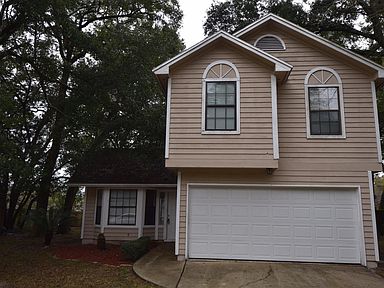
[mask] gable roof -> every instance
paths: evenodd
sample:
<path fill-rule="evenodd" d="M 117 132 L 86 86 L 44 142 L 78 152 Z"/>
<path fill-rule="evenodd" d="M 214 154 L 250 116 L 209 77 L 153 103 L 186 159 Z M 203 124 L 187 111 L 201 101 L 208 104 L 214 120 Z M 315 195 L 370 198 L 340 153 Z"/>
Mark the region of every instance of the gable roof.
<path fill-rule="evenodd" d="M 275 65 L 275 71 L 278 72 L 288 72 L 288 73 L 292 70 L 293 66 L 259 49 L 240 39 L 235 37 L 228 33 L 223 31 L 220 31 L 185 50 L 169 60 L 161 64 L 152 70 L 156 75 L 164 75 L 169 74 L 169 67 L 175 64 L 185 58 L 198 51 L 209 44 L 221 38 L 226 40 L 268 61 Z"/>
<path fill-rule="evenodd" d="M 328 40 L 304 28 L 276 15 L 272 14 L 268 14 L 253 23 L 234 33 L 234 37 L 240 37 L 245 34 L 251 31 L 257 27 L 269 21 L 273 21 L 309 38 L 330 48 L 359 62 L 377 71 L 378 78 L 384 78 L 384 67 L 360 55 L 355 53 Z"/>
<path fill-rule="evenodd" d="M 176 186 L 177 180 L 176 174 L 165 167 L 164 159 L 162 155 L 156 156 L 152 153 L 146 153 L 142 151 L 137 151 L 133 149 L 103 149 L 89 155 L 85 161 L 78 166 L 74 174 L 69 181 L 69 186 L 88 186 L 88 187 L 105 185 L 110 186 L 118 185 L 122 186 L 126 185 L 137 186 L 164 186 L 171 187 Z"/>

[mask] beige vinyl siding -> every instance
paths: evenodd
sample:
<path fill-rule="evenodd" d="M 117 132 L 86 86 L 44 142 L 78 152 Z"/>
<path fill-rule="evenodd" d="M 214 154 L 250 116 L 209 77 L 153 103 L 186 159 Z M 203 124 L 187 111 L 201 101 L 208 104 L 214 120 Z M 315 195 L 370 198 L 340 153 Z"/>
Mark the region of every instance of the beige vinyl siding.
<path fill-rule="evenodd" d="M 82 242 L 85 244 L 90 243 L 94 243 L 100 230 L 95 224 L 95 214 L 96 202 L 95 204 L 96 198 L 96 189 L 94 188 L 86 188 L 85 194 L 86 192 L 85 214 L 83 236 Z"/>
<path fill-rule="evenodd" d="M 229 46 L 224 43 L 212 49 L 202 51 L 198 57 L 171 70 L 170 76 L 172 81 L 169 158 L 166 162 L 167 167 L 179 166 L 186 167 L 209 167 L 213 162 L 220 167 L 236 167 L 240 165 L 239 158 L 244 167 L 257 167 L 257 165 L 272 165 L 268 163 L 273 162 L 271 104 L 271 68 Z M 216 60 L 226 60 L 232 62 L 238 69 L 240 76 L 240 130 L 240 135 L 202 135 L 202 81 L 203 73 L 207 66 Z"/>
<path fill-rule="evenodd" d="M 286 45 L 286 51 L 270 53 L 294 66 L 290 76 L 286 83 L 278 85 L 278 119 L 280 156 L 278 169 L 270 176 L 266 175 L 265 169 L 184 169 L 181 164 L 182 177 L 180 211 L 180 239 L 179 254 L 184 256 L 186 239 L 186 207 L 187 183 L 275 184 L 288 185 L 340 185 L 359 186 L 361 190 L 364 237 L 367 261 L 374 262 L 374 244 L 367 170 L 381 170 L 381 166 L 378 162 L 372 97 L 371 92 L 371 81 L 374 77 L 373 73 L 363 69 L 332 54 L 287 32 L 280 33 L 281 29 L 264 30 L 263 34 L 260 30 L 246 35 L 244 40 L 252 44 L 259 37 L 264 34 L 274 34 L 282 38 Z M 307 139 L 304 80 L 308 72 L 319 65 L 334 69 L 342 79 L 344 102 L 346 134 L 346 139 Z M 187 147 L 191 150 L 196 144 L 199 149 L 207 143 L 196 133 L 186 137 L 179 135 L 172 135 L 171 142 L 174 147 Z M 242 151 L 244 152 L 237 155 L 238 159 L 247 159 L 249 150 L 245 149 L 239 149 L 237 143 L 233 142 L 232 136 L 226 136 L 220 139 L 209 139 L 209 145 L 217 145 L 220 149 Z M 248 111 L 247 105 L 254 108 L 259 106 L 270 110 L 269 104 L 270 98 L 256 97 L 254 95 L 242 102 L 242 111 Z M 251 147 L 257 145 L 270 145 L 270 138 L 266 138 L 264 133 L 250 137 L 246 136 L 241 139 L 242 147 Z M 270 115 L 264 115 L 268 120 L 259 122 L 259 118 L 250 112 L 245 120 L 241 119 L 243 125 L 252 129 L 253 125 L 270 123 Z M 185 123 L 196 123 L 199 117 L 194 114 L 187 114 L 175 120 Z M 173 103 L 182 103 L 181 96 L 176 95 Z M 265 79 L 264 87 L 269 85 L 270 81 Z M 198 106 L 198 100 L 193 98 L 193 103 Z M 252 94 L 255 91 L 247 87 L 248 91 Z M 186 90 L 198 92 L 198 87 L 193 90 Z"/>
<path fill-rule="evenodd" d="M 100 232 L 100 226 L 95 225 L 95 219 L 96 197 L 97 188 L 92 188 L 86 187 L 86 199 L 84 227 L 84 231 L 82 243 L 86 244 L 89 243 L 96 243 L 97 236 Z M 106 226 L 104 230 L 104 234 L 106 241 L 110 243 L 119 242 L 131 239 L 136 239 L 138 236 L 138 228 L 131 228 L 128 226 L 116 227 L 110 227 Z"/>
<path fill-rule="evenodd" d="M 124 242 L 122 241 L 137 239 L 138 237 L 138 228 L 132 228 L 128 226 L 116 227 L 110 227 L 106 226 L 104 229 L 104 235 L 107 242 Z"/>
<path fill-rule="evenodd" d="M 156 231 L 155 227 L 145 227 L 144 225 L 143 232 L 143 236 L 146 236 L 152 238 L 150 239 L 155 239 Z M 158 240 L 164 240 L 163 233 L 163 228 L 164 227 L 160 226 L 158 228 Z"/>
<path fill-rule="evenodd" d="M 336 55 L 332 55 L 323 48 L 306 42 L 287 32 L 281 33 L 275 28 L 269 27 L 268 33 L 279 36 L 286 43 L 286 51 L 272 52 L 269 53 L 294 66 L 287 82 L 279 86 L 278 97 L 279 137 L 280 158 L 308 158 L 312 159 L 321 158 L 351 160 L 372 162 L 372 170 L 379 169 L 377 152 L 373 105 L 371 91 L 371 82 L 373 75 L 366 72 L 348 62 L 341 62 Z M 304 82 L 305 77 L 310 70 L 320 66 L 324 66 L 334 69 L 341 77 L 343 88 L 346 134 L 347 139 L 343 140 L 327 139 L 306 139 L 305 93 Z M 259 29 L 245 36 L 244 40 L 252 44 L 265 33 Z"/>

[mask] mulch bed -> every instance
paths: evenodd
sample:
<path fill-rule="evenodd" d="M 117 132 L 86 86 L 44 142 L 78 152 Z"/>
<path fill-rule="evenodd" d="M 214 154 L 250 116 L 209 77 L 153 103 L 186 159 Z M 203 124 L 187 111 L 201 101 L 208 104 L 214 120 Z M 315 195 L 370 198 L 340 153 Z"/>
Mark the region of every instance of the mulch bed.
<path fill-rule="evenodd" d="M 125 260 L 121 251 L 120 245 L 115 245 L 107 244 L 107 250 L 99 250 L 96 245 L 86 244 L 88 245 L 76 244 L 72 244 L 70 245 L 59 245 L 53 248 L 52 252 L 54 256 L 63 259 L 74 260 L 78 260 L 86 262 L 98 263 L 116 266 L 125 265 L 131 265 L 135 262 L 130 260 Z M 159 245 L 159 242 L 151 241 L 149 246 L 149 250 L 153 249 Z"/>
<path fill-rule="evenodd" d="M 132 265 L 134 261 L 128 261 L 123 259 L 123 256 L 119 245 L 107 245 L 107 250 L 99 250 L 96 245 L 86 245 L 78 244 L 76 245 L 66 245 L 58 246 L 53 248 L 53 253 L 56 257 L 64 259 L 77 260 L 88 262 L 94 262 L 116 266 L 125 265 Z"/>

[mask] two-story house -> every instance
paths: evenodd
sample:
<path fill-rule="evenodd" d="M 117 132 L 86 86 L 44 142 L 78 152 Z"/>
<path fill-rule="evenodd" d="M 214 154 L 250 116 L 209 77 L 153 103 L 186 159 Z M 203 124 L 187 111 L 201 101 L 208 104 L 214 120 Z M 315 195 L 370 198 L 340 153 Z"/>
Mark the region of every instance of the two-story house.
<path fill-rule="evenodd" d="M 126 223 L 126 229 L 136 229 L 132 236 L 145 235 L 146 209 L 152 209 L 150 230 L 154 239 L 175 240 L 175 253 L 180 260 L 196 258 L 357 263 L 375 268 L 378 258 L 378 248 L 374 208 L 372 171 L 381 171 L 382 167 L 376 98 L 376 90 L 384 81 L 384 68 L 374 63 L 275 15 L 268 15 L 234 34 L 219 32 L 186 50 L 153 70 L 167 95 L 167 116 L 165 166 L 177 172 L 177 182 L 145 184 L 127 180 L 123 183 L 87 183 L 81 179 L 76 182 L 88 186 L 84 231 L 91 231 L 82 240 L 94 241 L 98 229 L 94 224 L 98 202 L 104 212 L 100 212 L 102 231 L 121 231 L 123 227 L 112 225 Z M 127 220 L 118 220 L 117 201 L 125 202 L 124 197 L 135 200 L 137 209 L 128 213 Z M 110 232 L 109 240 L 115 240 L 115 232 Z M 112 202 L 114 214 L 110 215 Z M 149 196 L 153 205 L 148 205 Z"/>

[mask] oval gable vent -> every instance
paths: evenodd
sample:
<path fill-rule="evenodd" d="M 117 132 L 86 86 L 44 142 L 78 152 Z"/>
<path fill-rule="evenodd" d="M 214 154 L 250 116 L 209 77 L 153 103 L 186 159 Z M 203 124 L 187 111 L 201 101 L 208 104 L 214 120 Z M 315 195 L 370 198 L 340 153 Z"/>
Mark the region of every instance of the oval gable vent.
<path fill-rule="evenodd" d="M 266 51 L 280 51 L 285 50 L 285 46 L 282 40 L 279 38 L 275 36 L 271 35 L 267 35 L 259 38 L 256 42 L 255 46 L 260 49 Z"/>

